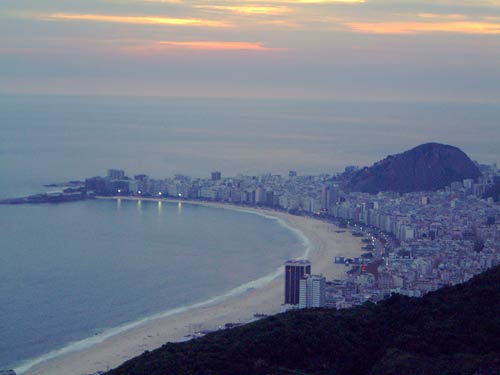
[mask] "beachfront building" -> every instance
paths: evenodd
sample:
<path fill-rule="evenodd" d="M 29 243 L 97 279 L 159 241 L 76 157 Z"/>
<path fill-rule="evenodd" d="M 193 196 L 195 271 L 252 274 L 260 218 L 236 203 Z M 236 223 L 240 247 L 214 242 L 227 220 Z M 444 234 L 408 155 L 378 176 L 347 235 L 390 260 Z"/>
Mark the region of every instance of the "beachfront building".
<path fill-rule="evenodd" d="M 299 297 L 299 308 L 310 308 L 325 307 L 325 288 L 326 282 L 325 277 L 316 275 L 306 275 L 300 280 Z"/>
<path fill-rule="evenodd" d="M 108 172 L 108 178 L 112 180 L 124 180 L 125 178 L 125 174 L 124 170 L 116 169 L 109 169 Z"/>
<path fill-rule="evenodd" d="M 215 172 L 211 172 L 211 180 L 214 181 L 220 181 L 221 179 L 221 172 L 219 171 L 213 171 Z"/>
<path fill-rule="evenodd" d="M 311 265 L 310 261 L 306 260 L 293 260 L 285 262 L 285 288 L 284 305 L 299 305 L 300 289 L 300 281 L 306 274 L 309 275 L 311 274 Z"/>
<path fill-rule="evenodd" d="M 266 190 L 261 186 L 259 186 L 255 191 L 255 202 L 257 205 L 266 203 Z"/>

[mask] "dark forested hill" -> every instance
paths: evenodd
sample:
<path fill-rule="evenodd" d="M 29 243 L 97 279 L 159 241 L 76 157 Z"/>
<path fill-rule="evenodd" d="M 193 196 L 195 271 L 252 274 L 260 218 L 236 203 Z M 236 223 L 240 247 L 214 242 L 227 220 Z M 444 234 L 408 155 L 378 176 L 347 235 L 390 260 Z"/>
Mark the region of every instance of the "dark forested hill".
<path fill-rule="evenodd" d="M 376 163 L 372 166 L 361 169 L 352 176 L 346 186 L 347 190 L 371 193 L 377 193 L 381 191 L 395 191 L 401 193 L 405 193 L 417 191 L 434 191 L 449 186 L 452 182 L 470 178 L 475 179 L 481 175 L 478 168 L 466 154 L 456 147 L 435 143 L 427 143 L 400 154 L 389 156 L 385 159 Z"/>
<path fill-rule="evenodd" d="M 300 310 L 277 315 L 237 328 L 215 332 L 197 340 L 175 344 L 169 343 L 157 350 L 149 352 L 127 362 L 106 375 L 190 375 L 257 375 L 261 374 L 370 375 L 444 375 L 448 374 L 467 375 L 500 374 L 500 266 L 458 286 L 445 288 L 417 299 L 396 295 L 376 305 L 371 304 L 340 311 L 324 309 Z"/>

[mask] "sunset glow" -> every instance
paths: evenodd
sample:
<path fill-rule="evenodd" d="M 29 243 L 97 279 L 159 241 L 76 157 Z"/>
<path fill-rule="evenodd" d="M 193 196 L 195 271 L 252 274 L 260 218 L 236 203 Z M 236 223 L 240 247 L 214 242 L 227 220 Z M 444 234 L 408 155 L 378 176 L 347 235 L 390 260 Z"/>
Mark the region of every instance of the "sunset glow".
<path fill-rule="evenodd" d="M 212 51 L 272 51 L 276 49 L 266 47 L 261 43 L 237 42 L 211 41 L 159 41 L 143 46 L 125 48 L 125 51 L 138 52 L 159 52 L 167 50 L 189 50 Z"/>
<path fill-rule="evenodd" d="M 424 13 L 420 13 L 416 15 L 420 18 L 431 19 L 438 19 L 459 20 L 463 20 L 467 18 L 465 15 L 461 14 L 444 14 Z"/>
<path fill-rule="evenodd" d="M 243 14 L 268 15 L 275 15 L 288 13 L 292 11 L 289 7 L 276 7 L 254 6 L 232 6 L 210 5 L 201 5 L 196 8 L 203 9 L 213 10 L 220 11 L 226 11 Z"/>
<path fill-rule="evenodd" d="M 476 0 L 417 0 L 413 1 L 363 0 L 162 0 L 91 0 L 64 2 L 52 0 L 5 1 L 0 3 L 0 67 L 4 73 L 0 90 L 37 92 L 69 90 L 68 86 L 56 87 L 46 82 L 71 82 L 71 92 L 135 92 L 171 95 L 248 96 L 343 98 L 374 97 L 436 100 L 443 98 L 451 100 L 500 101 L 500 63 L 500 1 Z M 458 83 L 466 79 L 467 85 Z M 36 68 L 28 69 L 32 63 Z"/>
<path fill-rule="evenodd" d="M 407 34 L 430 33 L 434 32 L 447 33 L 474 34 L 500 34 L 500 24 L 480 22 L 431 22 L 427 23 L 421 22 L 387 22 L 383 23 L 350 23 L 347 25 L 357 32 L 375 34 Z"/>
<path fill-rule="evenodd" d="M 174 41 L 163 41 L 158 43 L 160 46 L 168 48 L 185 48 L 189 49 L 212 50 L 243 50 L 264 51 L 268 51 L 273 49 L 264 47 L 261 43 L 231 42 L 211 41 L 188 41 L 184 42 Z"/>
<path fill-rule="evenodd" d="M 345 4 L 352 3 L 352 4 L 359 3 L 365 3 L 368 1 L 366 0 L 264 0 L 259 2 L 264 3 L 278 3 L 299 4 L 336 4 L 347 3 Z M 251 0 L 243 0 L 246 1 L 253 1 Z"/>
<path fill-rule="evenodd" d="M 66 13 L 55 13 L 47 16 L 46 18 L 50 20 L 77 21 L 91 21 L 98 22 L 119 23 L 132 24 L 155 25 L 191 26 L 216 27 L 228 27 L 231 26 L 227 23 L 220 21 L 192 18 L 176 18 L 162 17 L 140 16 L 118 16 L 99 14 L 88 14 Z"/>

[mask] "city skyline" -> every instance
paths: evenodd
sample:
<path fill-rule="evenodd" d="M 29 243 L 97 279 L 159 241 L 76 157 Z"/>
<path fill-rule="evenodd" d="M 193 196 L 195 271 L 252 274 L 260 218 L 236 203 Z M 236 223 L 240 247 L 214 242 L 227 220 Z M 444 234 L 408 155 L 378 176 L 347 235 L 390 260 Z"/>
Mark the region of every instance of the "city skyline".
<path fill-rule="evenodd" d="M 1 93 L 37 94 L 200 96 L 219 97 L 402 101 L 498 103 L 500 98 L 499 67 L 500 1 L 468 1 L 316 0 L 208 1 L 156 0 L 94 0 L 71 3 L 53 0 L 19 2 L 7 0 L 0 5 Z"/>

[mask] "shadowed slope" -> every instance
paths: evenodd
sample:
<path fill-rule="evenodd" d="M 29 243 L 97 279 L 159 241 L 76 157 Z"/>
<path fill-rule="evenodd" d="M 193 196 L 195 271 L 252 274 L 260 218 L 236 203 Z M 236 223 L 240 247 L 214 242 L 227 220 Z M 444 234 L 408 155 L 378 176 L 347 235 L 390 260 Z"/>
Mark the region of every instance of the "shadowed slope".
<path fill-rule="evenodd" d="M 371 167 L 366 167 L 355 173 L 347 184 L 347 190 L 374 193 L 385 191 L 395 191 L 401 193 L 405 193 L 417 191 L 434 191 L 445 187 L 456 181 L 461 181 L 468 178 L 475 179 L 481 175 L 478 168 L 466 154 L 456 147 L 435 143 L 427 143 L 400 154 L 389 156 L 385 159 L 376 163 Z"/>
<path fill-rule="evenodd" d="M 417 299 L 397 295 L 376 305 L 368 304 L 348 310 L 339 311 L 324 309 L 300 310 L 278 315 L 234 329 L 219 331 L 196 340 L 184 343 L 167 344 L 155 351 L 147 352 L 112 371 L 107 375 L 139 375 L 196 374 L 205 375 L 292 374 L 343 375 L 380 374 L 473 375 L 480 372 L 500 370 L 500 320 L 498 316 L 500 309 L 500 266 L 461 285 L 442 289 Z"/>

